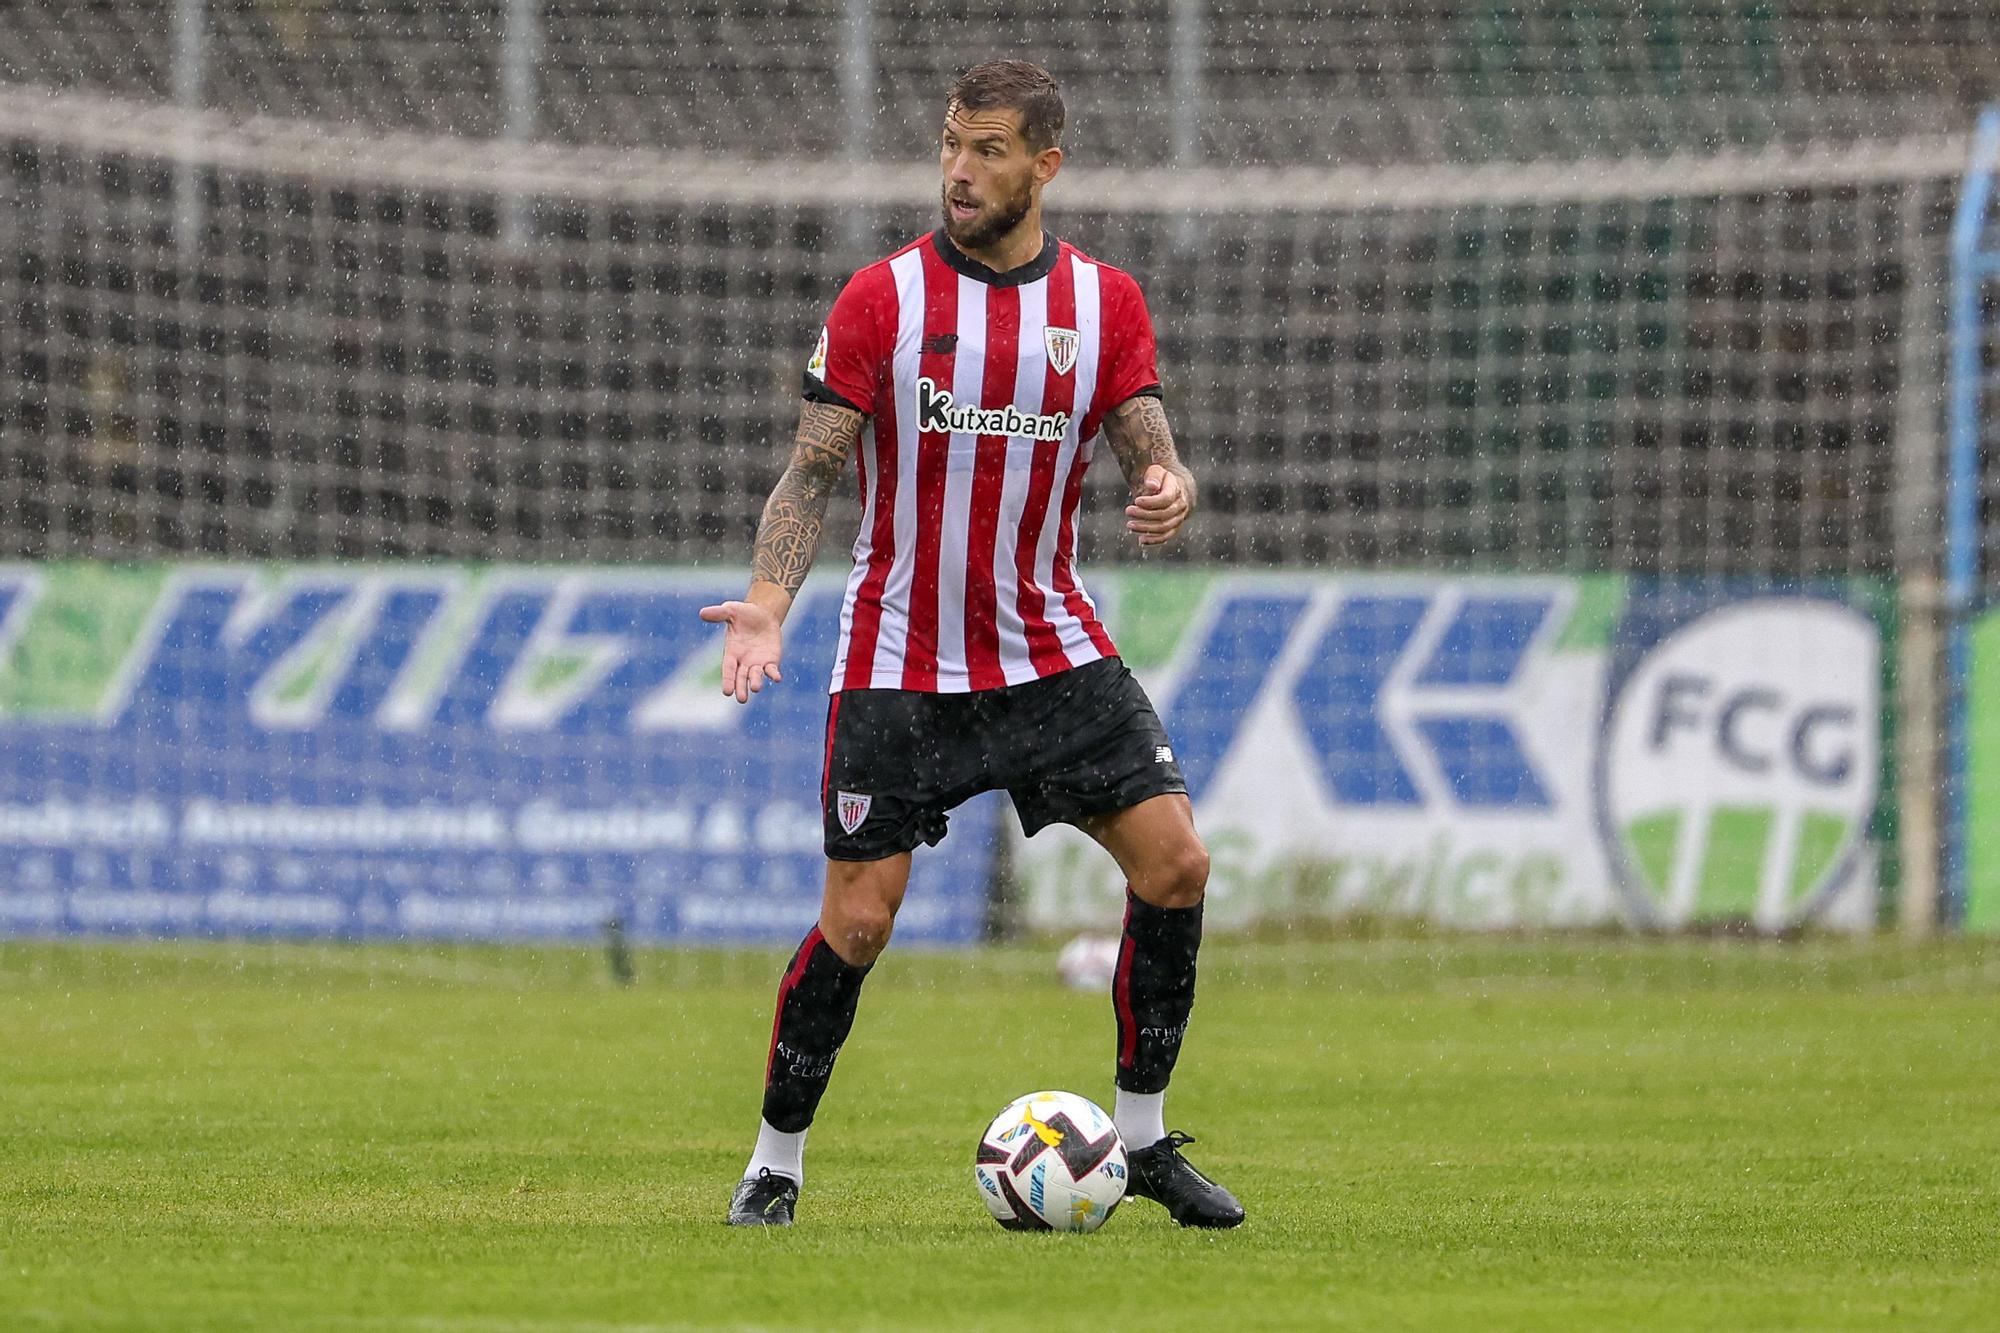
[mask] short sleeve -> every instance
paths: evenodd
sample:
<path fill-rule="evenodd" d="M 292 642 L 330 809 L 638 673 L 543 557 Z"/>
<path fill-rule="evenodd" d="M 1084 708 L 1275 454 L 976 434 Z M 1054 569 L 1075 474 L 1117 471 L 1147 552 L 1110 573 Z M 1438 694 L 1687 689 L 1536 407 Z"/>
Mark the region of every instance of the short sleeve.
<path fill-rule="evenodd" d="M 883 336 L 876 275 L 866 270 L 851 279 L 836 299 L 819 336 L 805 370 L 803 395 L 810 400 L 833 403 L 872 416 L 887 339 Z"/>
<path fill-rule="evenodd" d="M 1151 317 L 1139 285 L 1128 274 L 1117 273 L 1106 329 L 1107 341 L 1105 367 L 1100 376 L 1102 409 L 1108 411 L 1137 396 L 1159 393 L 1160 385 L 1155 338 Z"/>

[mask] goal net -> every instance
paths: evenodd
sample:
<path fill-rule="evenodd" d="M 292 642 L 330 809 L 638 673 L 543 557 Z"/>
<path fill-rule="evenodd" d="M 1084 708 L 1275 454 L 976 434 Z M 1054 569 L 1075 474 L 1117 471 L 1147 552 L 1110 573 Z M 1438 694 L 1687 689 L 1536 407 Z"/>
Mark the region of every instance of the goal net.
<path fill-rule="evenodd" d="M 0 833 L 10 864 L 0 909 L 18 927 L 578 935 L 616 917 L 642 938 L 786 938 L 811 918 L 819 824 L 809 788 L 825 706 L 812 687 L 764 700 L 717 760 L 703 741 L 739 724 L 715 708 L 691 608 L 739 581 L 758 510 L 783 461 L 810 336 L 848 272 L 934 224 L 931 169 L 439 138 L 181 110 L 89 92 L 0 91 L 0 541 L 22 558 L 0 617 L 8 727 Z M 1842 788 L 1833 806 L 1806 787 L 1669 809 L 1649 802 L 1644 754 L 1600 782 L 1589 748 L 1621 727 L 1606 681 L 1647 678 L 1606 626 L 1665 635 L 1679 604 L 1617 589 L 1696 576 L 1735 586 L 1880 589 L 1881 615 L 1797 631 L 1787 660 L 1837 641 L 1851 666 L 1893 651 L 1873 628 L 1938 566 L 1943 271 L 1962 136 L 1920 133 L 1892 142 L 1515 163 L 1066 169 L 1049 202 L 1067 239 L 1142 276 L 1158 319 L 1169 408 L 1203 486 L 1204 515 L 1172 554 L 1107 583 L 1107 602 L 1155 606 L 1120 643 L 1154 683 L 1218 847 L 1278 848 L 1298 828 L 1380 838 L 1218 878 L 1217 920 L 1392 909 L 1477 925 L 1721 919 L 1783 927 L 1898 854 L 1893 802 L 1875 804 L 1890 705 L 1867 670 L 1839 686 L 1871 714 L 1847 766 L 1788 713 L 1789 762 Z M 921 938 L 976 935 L 996 811 L 967 814 L 904 924 Z M 1057 854 L 1019 867 L 1035 923 L 1094 922 L 1105 903 Z M 1134 567 L 1117 527 L 1121 480 L 1099 467 L 1086 502 L 1085 561 Z M 812 593 L 793 626 L 809 680 L 839 600 Z M 1255 702 L 1276 699 L 1291 740 L 1266 743 Z M 1285 583 L 1320 569 L 1376 580 L 1336 589 Z M 633 584 L 612 568 L 664 563 L 692 572 Z"/>
<path fill-rule="evenodd" d="M 0 364 L 9 393 L 0 530 L 19 555 L 435 556 L 739 562 L 784 451 L 810 335 L 851 268 L 935 224 L 927 171 L 725 161 L 352 136 L 83 98 L 4 92 Z M 1936 521 L 1940 265 L 1962 142 L 1944 137 L 1847 150 L 1449 170 L 1066 172 L 1050 200 L 1064 235 L 1147 280 L 1175 421 L 1204 479 L 1207 516 L 1181 557 L 1263 564 L 1819 575 L 1890 571 Z M 1092 559 L 1123 559 L 1114 505 L 1097 504 Z M 497 220 L 512 199 L 534 218 L 531 244 L 510 243 Z M 190 238 L 175 181 L 187 174 L 200 198 Z"/>
<path fill-rule="evenodd" d="M 536 137 L 564 142 L 794 159 L 852 150 L 859 159 L 899 158 L 934 135 L 938 93 L 965 62 L 970 43 L 1040 61 L 1065 84 L 1080 161 L 1143 166 L 1182 152 L 1191 160 L 1245 164 L 1361 165 L 1654 156 L 1960 132 L 2000 71 L 2000 36 L 1979 7 L 1942 0 L 1720 0 L 1626 4 L 1504 0 L 1229 0 L 1132 0 L 1062 9 L 998 0 L 485 0 L 10 0 L 0 11 L 0 79 L 160 101 L 178 94 L 176 16 L 199 10 L 207 55 L 199 103 L 236 115 L 275 115 L 378 130 L 497 138 L 510 126 L 504 87 L 510 18 L 535 20 Z M 1204 105 L 1192 126 L 1177 120 L 1176 100 L 1192 89 Z M 866 103 L 860 140 L 850 145 L 851 98 Z"/>

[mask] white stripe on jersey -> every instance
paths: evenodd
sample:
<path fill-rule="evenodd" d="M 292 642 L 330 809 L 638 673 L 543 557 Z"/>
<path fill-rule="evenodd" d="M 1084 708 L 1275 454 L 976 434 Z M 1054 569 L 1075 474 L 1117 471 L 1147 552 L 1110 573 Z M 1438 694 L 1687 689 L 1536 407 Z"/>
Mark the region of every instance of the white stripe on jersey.
<path fill-rule="evenodd" d="M 978 447 L 978 436 L 955 432 L 948 437 L 938 560 L 937 688 L 963 692 L 968 686 L 965 634 L 965 602 L 973 479 Z M 957 346 L 962 350 L 955 356 L 951 392 L 957 404 L 978 406 L 982 401 L 987 323 L 987 285 L 975 278 L 957 274 Z"/>
<path fill-rule="evenodd" d="M 1004 679 L 1009 686 L 1036 679 L 1018 603 L 1020 578 L 1017 556 L 1022 516 L 1026 508 L 1026 492 L 1031 480 L 1035 442 L 1019 436 L 1007 439 L 1008 456 L 1000 498 L 1000 520 L 997 529 L 994 562 L 999 659 Z M 1048 370 L 1045 338 L 1050 280 L 1044 278 L 1020 288 L 1019 339 L 1013 400 L 1023 414 L 1040 414 Z"/>
<path fill-rule="evenodd" d="M 1098 267 L 1072 255 L 1076 319 L 1079 346 L 1074 373 L 1076 411 L 1072 414 L 1057 482 L 1052 489 L 1048 528 L 1051 533 L 1060 528 L 1068 474 L 1079 448 L 1086 468 L 1093 449 L 1080 439 L 1082 425 L 1095 396 L 1099 354 L 1100 324 L 1100 288 Z M 1053 572 L 1041 582 L 1047 591 L 1048 618 L 1055 629 L 1066 657 L 1076 666 L 1096 659 L 1099 654 L 1081 620 L 1069 611 L 1062 596 L 1054 589 Z M 1082 585 L 1074 550 L 1070 569 L 1079 591 Z M 1050 564 L 1052 572 L 1054 550 L 1051 546 Z"/>
<path fill-rule="evenodd" d="M 898 297 L 898 330 L 892 356 L 893 390 L 898 407 L 895 413 L 897 472 L 894 518 L 895 555 L 883 590 L 881 617 L 870 684 L 877 688 L 900 688 L 909 627 L 908 614 L 916 551 L 918 420 L 913 406 L 919 370 L 924 311 L 924 256 L 911 249 L 890 262 Z"/>

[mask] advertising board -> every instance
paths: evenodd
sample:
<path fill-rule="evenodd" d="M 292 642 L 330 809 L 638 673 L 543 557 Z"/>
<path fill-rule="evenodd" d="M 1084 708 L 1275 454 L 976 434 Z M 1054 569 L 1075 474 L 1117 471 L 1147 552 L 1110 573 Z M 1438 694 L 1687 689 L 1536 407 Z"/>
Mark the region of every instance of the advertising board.
<path fill-rule="evenodd" d="M 741 594 L 741 574 L 651 570 L 436 567 L 194 567 L 49 564 L 0 571 L 0 932 L 546 938 L 588 938 L 615 919 L 633 940 L 793 943 L 817 917 L 822 872 L 819 785 L 840 583 L 809 584 L 788 623 L 787 679 L 742 708 L 717 690 L 720 634 L 696 617 L 701 604 Z M 996 826 L 992 800 L 959 811 L 948 843 L 920 854 L 898 937 L 909 942 L 966 943 L 983 928 Z"/>
<path fill-rule="evenodd" d="M 1459 928 L 1572 927 L 1620 921 L 1651 928 L 1873 923 L 1876 889 L 1874 836 L 1882 766 L 1882 632 L 1869 610 L 1838 590 L 1782 590 L 1565 577 L 1231 576 L 1167 573 L 1100 577 L 1094 585 L 1122 651 L 1155 698 L 1183 766 L 1213 864 L 1209 916 L 1224 926 L 1362 915 L 1416 917 Z M 1054 830 L 1020 844 L 1013 857 L 1027 921 L 1044 929 L 1111 925 L 1121 907 L 1122 882 L 1106 858 L 1077 833 Z"/>

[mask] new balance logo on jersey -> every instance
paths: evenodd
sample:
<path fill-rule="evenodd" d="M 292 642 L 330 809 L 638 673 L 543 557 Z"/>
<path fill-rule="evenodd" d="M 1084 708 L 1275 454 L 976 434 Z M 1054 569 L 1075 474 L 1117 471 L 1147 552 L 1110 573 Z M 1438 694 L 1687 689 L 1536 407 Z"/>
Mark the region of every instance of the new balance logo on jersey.
<path fill-rule="evenodd" d="M 1157 746 L 1155 750 L 1155 763 L 1170 763 L 1174 761 L 1173 750 L 1168 746 Z"/>
<path fill-rule="evenodd" d="M 1061 412 L 1047 415 L 1022 413 L 1013 405 L 991 410 L 957 403 L 949 392 L 926 376 L 917 381 L 919 428 L 922 432 L 1017 437 L 1045 441 L 1061 441 L 1067 430 L 1071 415 Z"/>

